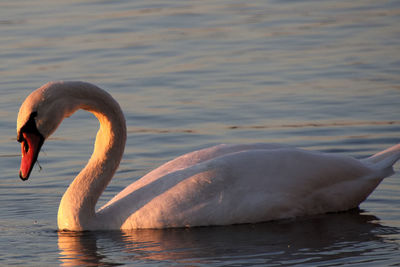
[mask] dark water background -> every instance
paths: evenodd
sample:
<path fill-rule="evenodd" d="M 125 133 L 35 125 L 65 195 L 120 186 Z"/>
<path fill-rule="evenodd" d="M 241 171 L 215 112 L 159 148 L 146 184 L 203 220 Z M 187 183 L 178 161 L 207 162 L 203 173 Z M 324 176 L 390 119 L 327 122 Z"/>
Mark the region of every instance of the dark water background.
<path fill-rule="evenodd" d="M 350 265 L 355 266 L 400 265 L 400 174 L 396 174 L 383 182 L 358 211 L 252 225 L 124 232 L 56 233 L 56 217 L 59 201 L 67 186 L 84 165 L 90 155 L 98 124 L 89 113 L 79 112 L 63 123 L 55 135 L 46 143 L 40 156 L 41 171 L 36 167 L 29 182 L 21 182 L 18 176 L 20 146 L 15 141 L 15 123 L 19 105 L 32 90 L 51 80 L 85 80 L 108 90 L 121 104 L 128 123 L 128 142 L 120 169 L 100 201 L 99 206 L 133 181 L 164 162 L 186 152 L 220 143 L 279 142 L 314 150 L 364 157 L 400 142 L 400 1 L 394 1 L 60 1 L 0 1 L 0 169 L 0 265 L 115 265 L 188 266 L 297 265 L 324 266 Z"/>

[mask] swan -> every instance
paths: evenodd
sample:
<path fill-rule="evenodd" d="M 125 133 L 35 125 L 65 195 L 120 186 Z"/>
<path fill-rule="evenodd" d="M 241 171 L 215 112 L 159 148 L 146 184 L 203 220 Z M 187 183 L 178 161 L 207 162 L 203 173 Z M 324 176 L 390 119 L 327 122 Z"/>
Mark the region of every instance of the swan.
<path fill-rule="evenodd" d="M 21 144 L 21 162 L 19 175 L 22 180 L 28 180 L 44 141 L 56 130 L 64 118 L 69 116 L 79 109 L 87 110 L 95 115 L 100 123 L 95 142 L 93 154 L 87 164 L 70 185 L 62 197 L 58 212 L 58 229 L 71 231 L 184 227 L 254 223 L 331 212 L 345 211 L 357 207 L 378 185 L 383 179 L 394 173 L 392 165 L 400 158 L 400 143 L 361 161 L 347 156 L 304 150 L 276 144 L 257 144 L 219 145 L 186 154 L 164 164 L 128 186 L 97 211 L 95 209 L 96 202 L 112 178 L 120 163 L 126 142 L 126 126 L 124 117 L 119 105 L 109 93 L 90 83 L 73 81 L 59 81 L 48 83 L 32 92 L 25 100 L 20 108 L 17 121 L 17 139 Z"/>

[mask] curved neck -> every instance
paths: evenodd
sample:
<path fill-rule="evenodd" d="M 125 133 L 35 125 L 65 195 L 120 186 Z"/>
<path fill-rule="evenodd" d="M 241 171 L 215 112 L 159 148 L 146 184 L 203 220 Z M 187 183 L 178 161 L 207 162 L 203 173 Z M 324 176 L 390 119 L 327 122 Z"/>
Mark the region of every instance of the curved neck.
<path fill-rule="evenodd" d="M 96 116 L 100 123 L 100 127 L 97 133 L 93 154 L 85 167 L 78 175 L 71 184 L 65 193 L 61 201 L 58 213 L 58 228 L 61 229 L 75 230 L 96 229 L 96 219 L 95 206 L 100 196 L 109 183 L 118 167 L 123 154 L 126 138 L 126 128 L 124 116 L 117 102 L 106 92 L 92 85 L 78 83 L 78 86 L 69 87 L 69 94 L 66 99 L 75 105 L 71 110 L 83 109 L 92 113 Z"/>

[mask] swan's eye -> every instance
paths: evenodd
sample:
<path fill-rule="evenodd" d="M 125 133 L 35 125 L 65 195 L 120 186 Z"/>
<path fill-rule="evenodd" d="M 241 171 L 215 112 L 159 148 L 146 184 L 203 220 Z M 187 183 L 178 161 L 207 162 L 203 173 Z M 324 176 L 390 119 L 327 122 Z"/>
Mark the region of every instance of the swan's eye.
<path fill-rule="evenodd" d="M 26 140 L 24 138 L 22 132 L 20 132 L 17 136 L 17 142 L 22 143 Z"/>

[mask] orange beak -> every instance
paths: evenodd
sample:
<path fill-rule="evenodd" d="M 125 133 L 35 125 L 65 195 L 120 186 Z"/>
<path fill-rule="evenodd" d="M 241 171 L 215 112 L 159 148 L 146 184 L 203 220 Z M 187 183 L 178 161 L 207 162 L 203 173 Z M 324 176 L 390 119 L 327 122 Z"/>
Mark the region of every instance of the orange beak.
<path fill-rule="evenodd" d="M 21 163 L 19 175 L 22 180 L 26 180 L 28 179 L 31 172 L 35 163 L 36 163 L 40 149 L 43 143 L 43 139 L 41 136 L 34 133 L 22 133 L 23 139 L 21 143 L 21 152 L 22 156 L 21 159 Z"/>

